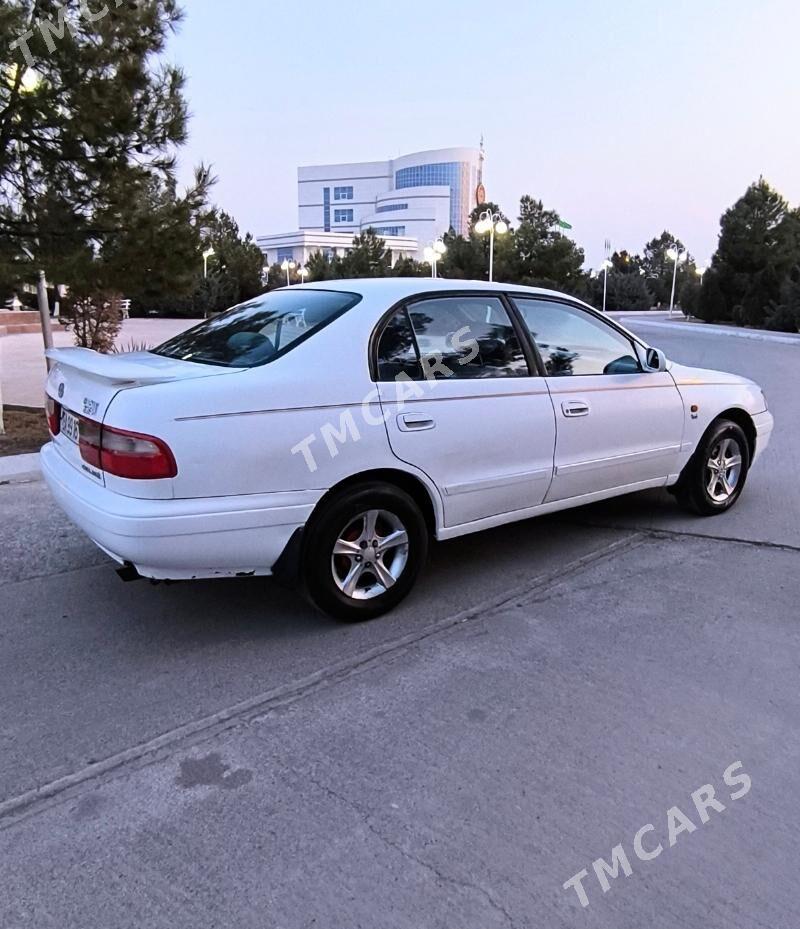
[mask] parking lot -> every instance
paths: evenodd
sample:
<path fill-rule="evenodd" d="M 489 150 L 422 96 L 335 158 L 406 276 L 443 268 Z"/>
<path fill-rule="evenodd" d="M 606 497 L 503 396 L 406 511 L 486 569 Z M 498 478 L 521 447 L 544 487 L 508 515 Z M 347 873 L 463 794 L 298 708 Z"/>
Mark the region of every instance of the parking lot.
<path fill-rule="evenodd" d="M 491 929 L 495 927 L 796 928 L 794 825 L 797 819 L 800 613 L 800 396 L 795 385 L 798 345 L 647 326 L 640 333 L 677 361 L 738 372 L 762 383 L 777 421 L 776 434 L 735 511 L 711 521 L 685 516 L 666 492 L 648 493 L 437 545 L 420 589 L 395 613 L 370 625 L 337 626 L 270 581 L 256 579 L 156 586 L 120 583 L 110 562 L 55 510 L 41 481 L 0 486 L 0 862 L 0 927 L 268 927 L 278 929 Z M 592 865 L 622 844 L 633 866 L 603 888 Z M 703 821 L 691 794 L 712 784 L 724 808 Z M 723 775 L 737 761 L 751 778 L 751 790 L 735 801 Z M 677 805 L 691 824 L 670 844 L 667 813 Z M 634 855 L 634 838 L 649 823 L 646 846 L 664 851 L 646 862 Z M 583 870 L 588 907 L 564 884 Z"/>

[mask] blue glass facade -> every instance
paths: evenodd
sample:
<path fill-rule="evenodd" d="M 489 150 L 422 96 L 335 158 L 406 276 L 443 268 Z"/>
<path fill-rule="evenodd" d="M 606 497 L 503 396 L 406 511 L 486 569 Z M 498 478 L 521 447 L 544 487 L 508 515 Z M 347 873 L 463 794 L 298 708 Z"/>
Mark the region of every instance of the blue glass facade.
<path fill-rule="evenodd" d="M 395 189 L 402 189 L 414 187 L 449 186 L 451 195 L 450 216 L 451 227 L 459 234 L 466 234 L 467 218 L 470 200 L 470 165 L 460 162 L 444 162 L 446 163 L 423 164 L 400 169 L 395 173 Z"/>
<path fill-rule="evenodd" d="M 408 210 L 408 203 L 399 203 L 395 204 L 389 204 L 376 207 L 376 213 L 384 213 Z"/>
<path fill-rule="evenodd" d="M 398 226 L 383 226 L 373 227 L 374 231 L 377 235 L 394 236 L 402 236 L 406 235 L 406 226 L 396 225 Z"/>
<path fill-rule="evenodd" d="M 286 260 L 292 261 L 294 257 L 294 250 L 291 246 L 277 249 L 277 261 L 280 263 Z"/>

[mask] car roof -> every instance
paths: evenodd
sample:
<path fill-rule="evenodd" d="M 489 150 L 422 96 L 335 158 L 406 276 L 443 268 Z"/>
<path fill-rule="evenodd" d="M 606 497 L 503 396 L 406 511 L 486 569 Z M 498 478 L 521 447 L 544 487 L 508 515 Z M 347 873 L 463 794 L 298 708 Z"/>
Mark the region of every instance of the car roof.
<path fill-rule="evenodd" d="M 344 291 L 379 298 L 385 298 L 394 302 L 401 300 L 405 297 L 428 293 L 434 294 L 438 292 L 469 291 L 490 293 L 519 292 L 563 298 L 568 295 L 555 291 L 518 285 L 495 282 L 437 278 L 397 277 L 369 278 L 328 280 L 299 285 L 295 285 L 292 289 L 300 287 L 307 289 Z M 583 302 L 570 297 L 577 302 Z"/>
<path fill-rule="evenodd" d="M 439 293 L 467 292 L 491 294 L 528 294 L 565 300 L 584 309 L 597 317 L 602 317 L 601 313 L 584 300 L 562 292 L 541 288 L 498 282 L 440 278 L 389 277 L 381 278 L 337 279 L 291 286 L 291 290 L 341 291 L 361 295 L 372 304 L 372 309 L 384 310 L 408 298 Z M 606 319 L 608 323 L 634 341 L 646 346 L 642 338 L 626 328 L 618 320 Z"/>

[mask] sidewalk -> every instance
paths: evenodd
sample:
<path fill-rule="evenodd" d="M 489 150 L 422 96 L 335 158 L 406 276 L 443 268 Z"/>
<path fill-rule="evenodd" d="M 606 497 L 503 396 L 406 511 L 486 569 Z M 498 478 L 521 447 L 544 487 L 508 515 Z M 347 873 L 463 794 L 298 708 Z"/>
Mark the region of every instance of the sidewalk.
<path fill-rule="evenodd" d="M 31 454 L 15 455 L 0 457 L 0 484 L 14 482 L 22 480 L 37 480 L 41 478 L 40 459 L 39 453 Z"/>
<path fill-rule="evenodd" d="M 7 336 L 0 338 L 0 382 L 2 386 L 2 400 L 6 404 L 34 407 L 44 407 L 43 395 L 46 372 L 42 336 L 38 333 Z M 129 348 L 133 342 L 137 348 L 142 344 L 154 347 L 199 322 L 193 319 L 149 319 L 131 319 L 124 322 L 116 344 L 122 349 Z M 63 330 L 56 322 L 53 329 L 55 347 L 74 347 L 74 333 Z"/>

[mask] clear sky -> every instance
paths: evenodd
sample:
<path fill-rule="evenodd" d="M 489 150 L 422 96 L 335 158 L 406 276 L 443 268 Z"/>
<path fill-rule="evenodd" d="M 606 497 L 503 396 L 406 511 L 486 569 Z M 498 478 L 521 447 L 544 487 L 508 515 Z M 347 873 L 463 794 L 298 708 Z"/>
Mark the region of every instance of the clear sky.
<path fill-rule="evenodd" d="M 487 138 L 487 194 L 515 219 L 520 195 L 530 192 L 570 222 L 591 266 L 602 260 L 603 239 L 610 237 L 614 248 L 639 252 L 646 241 L 669 227 L 703 263 L 716 247 L 719 216 L 761 173 L 796 206 L 800 196 L 800 0 L 607 0 L 603 3 L 586 0 L 444 0 L 423 3 L 377 0 L 303 0 L 293 4 L 258 0 L 188 0 L 185 21 L 170 50 L 170 58 L 187 70 L 191 141 L 181 155 L 183 177 L 200 160 L 212 163 L 220 180 L 213 197 L 251 233 L 264 234 L 297 229 L 296 167 L 305 164 L 378 160 L 429 148 L 478 145 L 481 133 Z"/>

